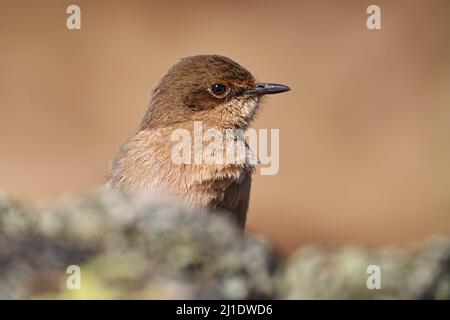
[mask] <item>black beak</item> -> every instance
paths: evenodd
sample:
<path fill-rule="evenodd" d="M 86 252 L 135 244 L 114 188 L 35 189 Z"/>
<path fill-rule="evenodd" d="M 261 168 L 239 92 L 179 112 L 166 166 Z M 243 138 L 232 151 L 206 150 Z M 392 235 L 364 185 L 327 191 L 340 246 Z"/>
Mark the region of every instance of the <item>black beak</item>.
<path fill-rule="evenodd" d="M 288 86 L 280 84 L 268 83 L 257 83 L 257 85 L 253 88 L 245 91 L 244 93 L 248 95 L 258 95 L 273 94 L 285 92 L 291 90 Z"/>

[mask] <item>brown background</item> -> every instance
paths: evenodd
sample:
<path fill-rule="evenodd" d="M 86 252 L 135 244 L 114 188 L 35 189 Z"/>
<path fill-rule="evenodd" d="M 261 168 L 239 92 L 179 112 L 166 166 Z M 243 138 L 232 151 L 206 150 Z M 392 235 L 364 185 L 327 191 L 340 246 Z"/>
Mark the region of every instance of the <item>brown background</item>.
<path fill-rule="evenodd" d="M 362 244 L 401 243 L 436 233 L 450 232 L 450 7 L 449 1 L 110 1 L 42 1 L 0 0 L 0 188 L 17 197 L 34 200 L 82 191 L 103 184 L 110 160 L 120 142 L 134 133 L 146 107 L 149 93 L 169 67 L 181 57 L 201 53 L 216 53 L 231 57 L 253 72 L 259 80 L 287 83 L 293 88 L 290 93 L 272 97 L 263 106 L 254 127 L 280 129 L 280 172 L 274 176 L 257 176 L 254 181 L 248 230 L 268 235 L 286 252 L 303 243 L 312 242 L 357 243 Z M 82 12 L 82 31 L 70 31 L 65 28 L 66 8 L 70 4 L 80 4 Z M 366 27 L 366 7 L 374 2 L 382 8 L 382 31 L 369 31 Z"/>

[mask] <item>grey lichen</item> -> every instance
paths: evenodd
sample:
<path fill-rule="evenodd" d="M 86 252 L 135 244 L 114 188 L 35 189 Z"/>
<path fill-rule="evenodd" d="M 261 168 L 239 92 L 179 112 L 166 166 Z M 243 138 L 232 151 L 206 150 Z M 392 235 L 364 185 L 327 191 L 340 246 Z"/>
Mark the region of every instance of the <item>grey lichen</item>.
<path fill-rule="evenodd" d="M 350 246 L 336 247 L 314 246 L 307 246 L 298 250 L 289 260 L 286 265 L 279 273 L 277 282 L 278 296 L 285 299 L 430 299 L 450 299 L 449 281 L 450 271 L 450 241 L 445 236 L 431 239 L 420 245 L 407 248 L 386 247 L 366 249 Z M 379 272 L 379 287 L 374 287 L 366 283 L 375 273 L 369 266 L 375 266 Z"/>
<path fill-rule="evenodd" d="M 264 237 L 243 234 L 225 215 L 207 215 L 161 199 L 130 200 L 119 194 L 103 190 L 84 196 L 37 208 L 31 208 L 0 194 L 0 299 L 31 298 L 84 299 L 241 299 L 264 298 L 291 299 L 383 299 L 387 298 L 416 299 L 450 299 L 450 241 L 448 237 L 434 238 L 411 247 L 394 247 L 368 248 L 352 246 L 330 247 L 315 245 L 304 246 L 284 262 Z M 79 266 L 81 271 L 81 289 L 70 289 L 65 285 L 69 275 L 65 271 L 69 265 Z M 381 289 L 369 289 L 367 268 L 371 265 L 378 266 L 381 272 Z"/>
<path fill-rule="evenodd" d="M 165 201 L 131 201 L 118 194 L 109 192 L 100 192 L 95 194 L 32 211 L 2 196 L 0 206 L 0 298 L 38 298 L 43 297 L 66 298 L 184 298 L 195 299 L 207 298 L 230 299 L 269 298 L 273 296 L 272 275 L 277 259 L 269 244 L 259 239 L 243 235 L 226 217 L 205 215 Z M 70 290 L 65 287 L 66 269 L 70 264 L 80 266 L 82 274 L 81 290 Z"/>

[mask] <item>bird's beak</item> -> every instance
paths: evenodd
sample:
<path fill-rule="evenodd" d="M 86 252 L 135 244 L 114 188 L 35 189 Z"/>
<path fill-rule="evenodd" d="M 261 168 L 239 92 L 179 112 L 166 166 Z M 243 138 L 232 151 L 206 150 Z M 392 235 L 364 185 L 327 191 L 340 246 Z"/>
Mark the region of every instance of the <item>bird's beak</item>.
<path fill-rule="evenodd" d="M 246 90 L 243 94 L 252 95 L 258 95 L 273 94 L 285 92 L 291 90 L 288 86 L 280 84 L 270 83 L 257 83 L 255 87 L 251 89 Z"/>

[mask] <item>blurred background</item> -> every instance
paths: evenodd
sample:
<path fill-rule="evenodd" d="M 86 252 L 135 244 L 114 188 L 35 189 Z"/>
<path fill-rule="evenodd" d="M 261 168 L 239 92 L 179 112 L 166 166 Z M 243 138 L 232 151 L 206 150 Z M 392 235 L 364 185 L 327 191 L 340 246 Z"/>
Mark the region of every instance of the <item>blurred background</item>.
<path fill-rule="evenodd" d="M 103 185 L 108 172 L 109 163 L 121 143 L 135 132 L 148 103 L 150 91 L 169 67 L 181 57 L 205 53 L 221 54 L 236 60 L 262 81 L 287 83 L 293 91 L 266 100 L 253 127 L 280 129 L 280 172 L 273 176 L 255 176 L 249 211 L 248 232 L 265 234 L 286 253 L 303 244 L 314 242 L 363 245 L 400 244 L 433 234 L 450 232 L 450 3 L 444 0 L 422 1 L 191 1 L 86 1 L 44 0 L 40 1 L 0 0 L 0 189 L 20 199 L 35 201 L 80 192 Z M 74 3 L 81 7 L 81 30 L 66 30 L 66 7 Z M 366 9 L 371 3 L 381 6 L 382 30 L 368 30 Z"/>

